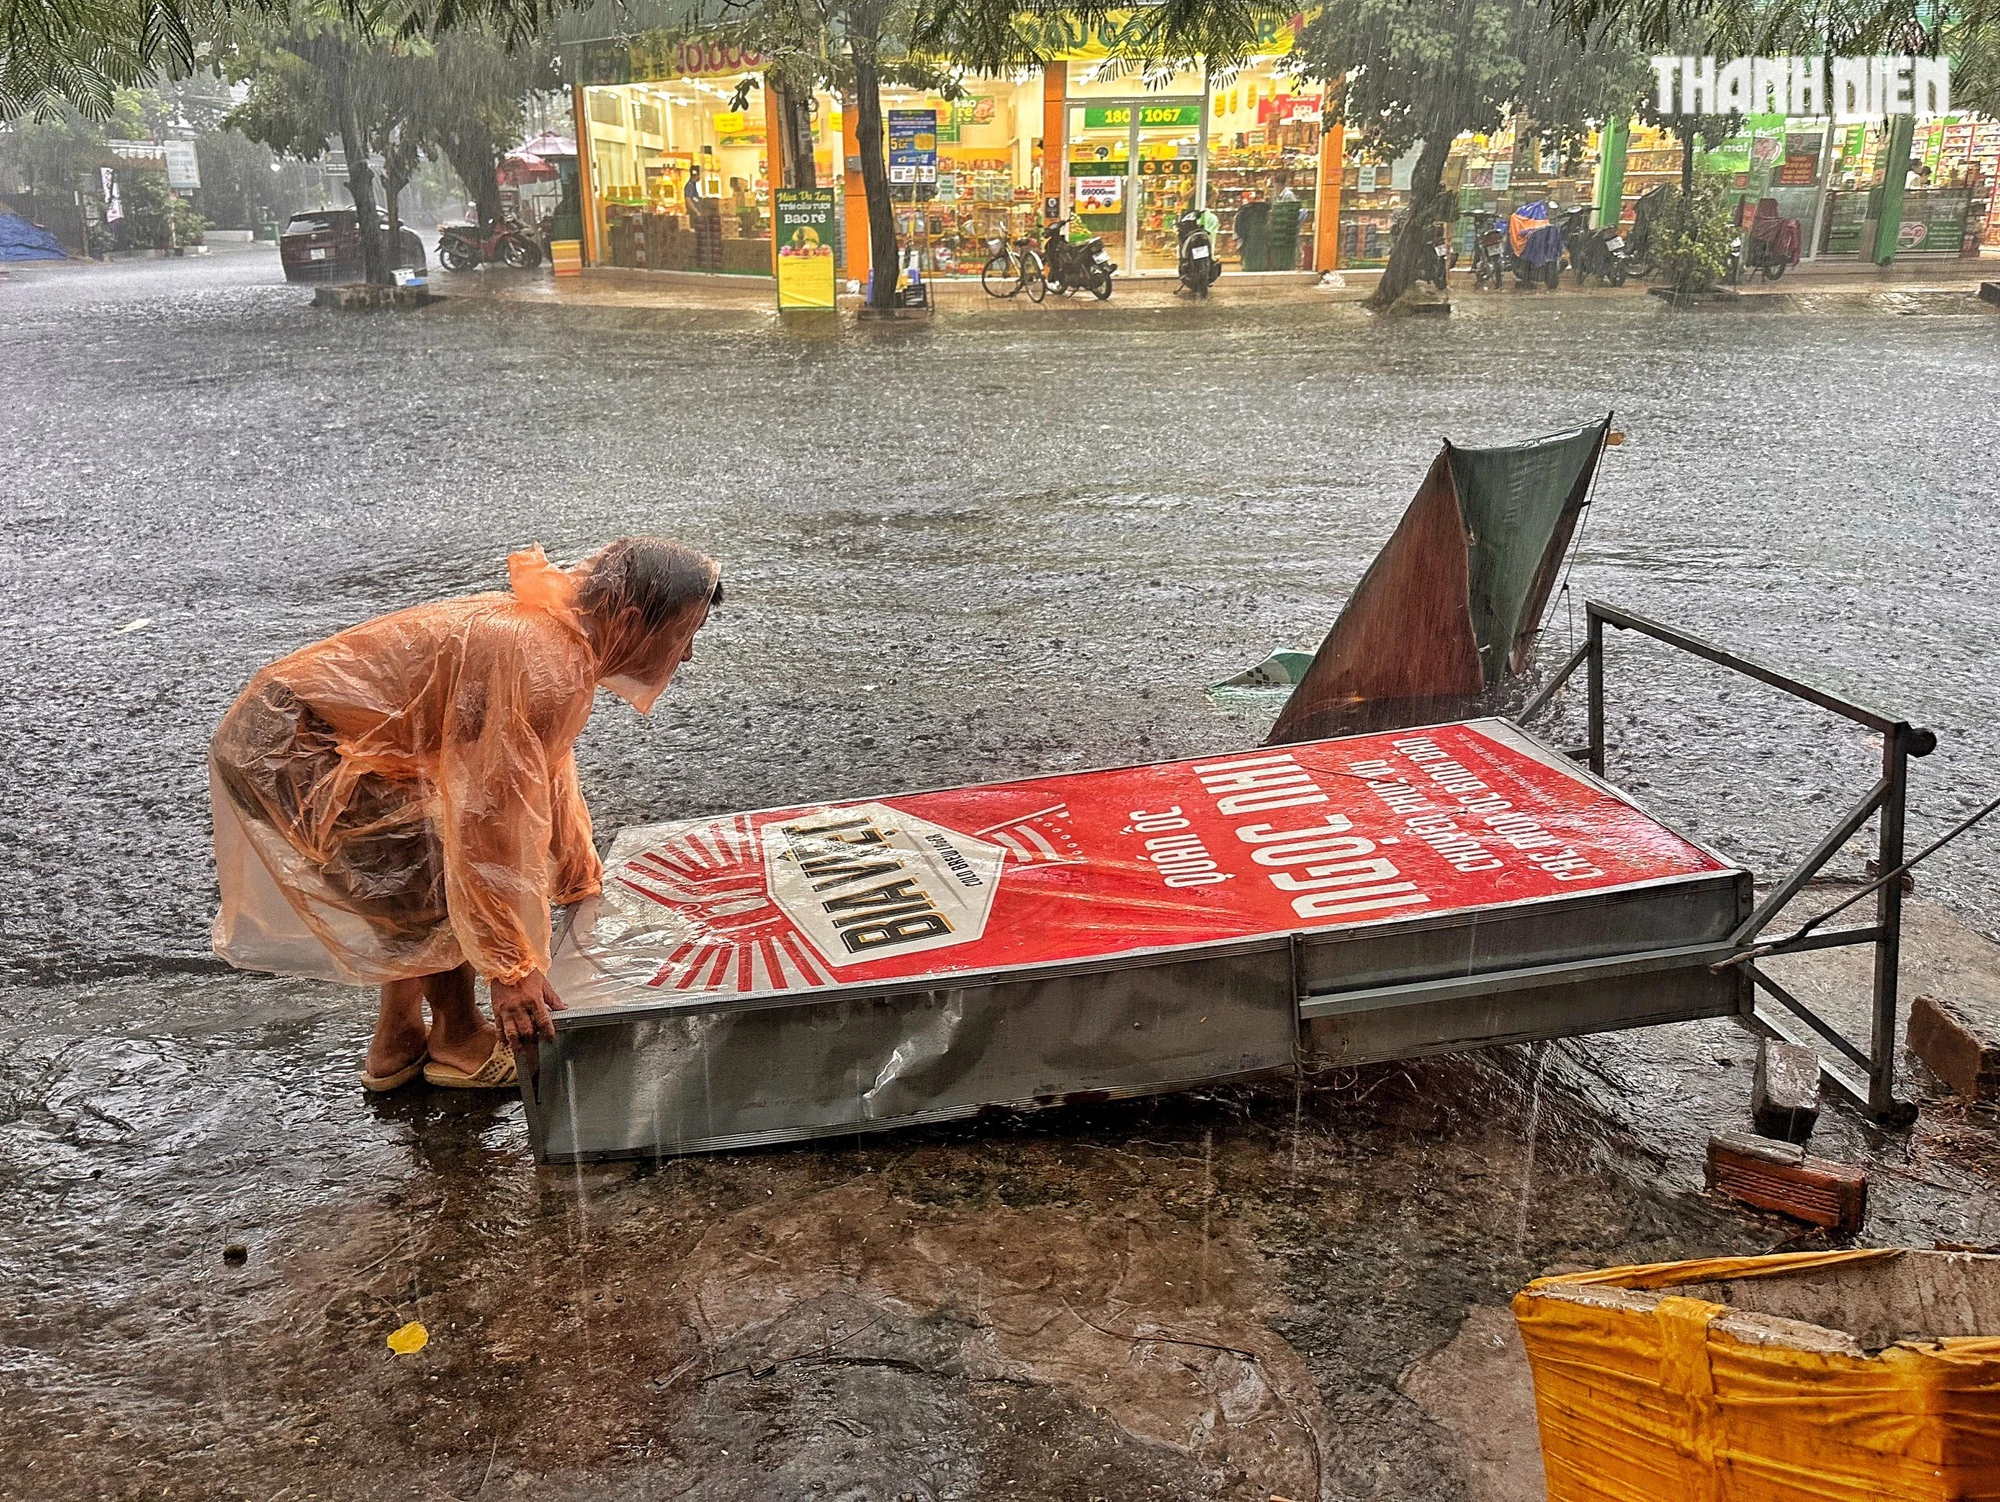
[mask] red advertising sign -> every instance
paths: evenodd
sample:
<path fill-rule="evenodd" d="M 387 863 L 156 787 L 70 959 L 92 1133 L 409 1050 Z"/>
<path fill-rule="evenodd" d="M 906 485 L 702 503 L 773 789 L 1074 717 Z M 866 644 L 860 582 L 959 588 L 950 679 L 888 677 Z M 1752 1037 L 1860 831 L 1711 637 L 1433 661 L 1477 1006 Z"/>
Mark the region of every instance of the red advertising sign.
<path fill-rule="evenodd" d="M 603 897 L 580 912 L 551 979 L 573 1007 L 725 994 L 783 993 L 884 980 L 993 971 L 1265 935 L 1402 920 L 1722 871 L 1727 867 L 1502 721 L 1481 721 L 1232 753 L 1185 761 L 687 821 L 624 831 L 606 865 Z"/>

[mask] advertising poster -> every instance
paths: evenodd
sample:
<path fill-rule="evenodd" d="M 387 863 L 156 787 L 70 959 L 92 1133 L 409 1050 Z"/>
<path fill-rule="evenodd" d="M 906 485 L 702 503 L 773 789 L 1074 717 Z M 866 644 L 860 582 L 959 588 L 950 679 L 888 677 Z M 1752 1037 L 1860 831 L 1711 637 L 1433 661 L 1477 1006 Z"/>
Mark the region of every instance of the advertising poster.
<path fill-rule="evenodd" d="M 679 821 L 621 832 L 605 865 L 602 895 L 580 909 L 552 978 L 574 1007 L 680 996 L 790 992 L 863 981 L 989 970 L 1439 914 L 1614 889 L 1725 869 L 1717 860 L 1498 722 L 1477 722 L 1218 755 L 1212 758 Z"/>
<path fill-rule="evenodd" d="M 1818 152 L 1787 153 L 1779 172 L 1777 182 L 1786 186 L 1809 186 L 1817 182 Z"/>
<path fill-rule="evenodd" d="M 835 306 L 835 258 L 834 235 L 835 189 L 776 189 L 773 203 L 778 303 L 780 310 L 832 310 Z"/>
<path fill-rule="evenodd" d="M 893 184 L 934 184 L 937 177 L 938 151 L 937 111 L 933 109 L 892 109 L 887 112 L 887 145 L 889 181 Z"/>
<path fill-rule="evenodd" d="M 1123 176 L 1088 176 L 1075 179 L 1075 205 L 1078 213 L 1100 214 L 1117 212 L 1121 204 L 1125 180 Z"/>

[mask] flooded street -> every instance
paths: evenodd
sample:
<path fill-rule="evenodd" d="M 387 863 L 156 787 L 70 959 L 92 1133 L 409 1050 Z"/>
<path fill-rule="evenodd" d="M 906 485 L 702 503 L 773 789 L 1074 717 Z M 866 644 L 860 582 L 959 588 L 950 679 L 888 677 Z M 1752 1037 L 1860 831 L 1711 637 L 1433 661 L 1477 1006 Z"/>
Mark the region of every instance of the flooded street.
<path fill-rule="evenodd" d="M 1235 749 L 1261 738 L 1272 708 L 1215 706 L 1203 689 L 1281 647 L 1312 649 L 1409 500 L 1440 439 L 1495 444 L 1617 413 L 1618 427 L 1543 658 L 1575 641 L 1590 596 L 1666 619 L 1932 727 L 1940 750 L 1913 768 L 1912 849 L 2000 791 L 1991 665 L 2000 658 L 2000 480 L 1988 444 L 2000 322 L 1968 297 L 1814 294 L 1679 315 L 1649 297 L 1462 296 L 1450 321 L 1373 322 L 1348 303 L 991 311 L 910 328 L 790 330 L 749 311 L 614 311 L 457 299 L 413 317 L 314 313 L 264 254 L 32 274 L 0 282 L 7 640 L 0 845 L 12 863 L 0 943 L 0 1278 L 7 1302 L 0 1496 L 970 1499 L 1529 1498 L 1540 1490 L 1506 1300 L 1546 1270 L 1827 1243 L 1700 1193 L 1706 1132 L 1746 1125 L 1754 1040 L 1721 1022 L 800 1148 L 537 1173 L 517 1102 L 418 1089 L 369 1100 L 355 1082 L 373 999 L 332 986 L 234 974 L 210 960 L 206 738 L 257 665 L 376 613 L 504 583 L 504 555 L 534 540 L 566 559 L 626 531 L 675 535 L 724 560 L 729 601 L 650 720 L 605 696 L 577 751 L 596 827 Z M 1764 877 L 1805 852 L 1871 779 L 1878 748 L 1846 723 L 1643 642 L 1611 646 L 1611 777 Z M 1985 1130 L 1941 1108 L 1908 1134 L 1882 1134 L 1830 1103 L 1814 1151 L 1876 1163 L 1868 1242 L 2000 1242 Z M 1944 908 L 1992 932 L 2000 832 L 1984 826 L 1922 869 L 1912 967 L 1959 975 Z M 383 1337 L 411 1319 L 431 1332 L 419 1356 L 391 1356 Z"/>

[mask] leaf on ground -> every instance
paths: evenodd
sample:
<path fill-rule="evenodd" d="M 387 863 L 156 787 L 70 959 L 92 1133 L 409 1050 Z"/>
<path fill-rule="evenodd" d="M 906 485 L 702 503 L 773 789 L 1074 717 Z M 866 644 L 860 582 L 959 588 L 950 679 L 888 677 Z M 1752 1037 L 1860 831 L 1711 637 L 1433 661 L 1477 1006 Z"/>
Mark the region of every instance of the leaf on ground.
<path fill-rule="evenodd" d="M 428 1343 L 428 1331 L 422 1323 L 413 1321 L 404 1325 L 389 1335 L 386 1343 L 392 1351 L 399 1355 L 409 1355 L 421 1351 Z"/>

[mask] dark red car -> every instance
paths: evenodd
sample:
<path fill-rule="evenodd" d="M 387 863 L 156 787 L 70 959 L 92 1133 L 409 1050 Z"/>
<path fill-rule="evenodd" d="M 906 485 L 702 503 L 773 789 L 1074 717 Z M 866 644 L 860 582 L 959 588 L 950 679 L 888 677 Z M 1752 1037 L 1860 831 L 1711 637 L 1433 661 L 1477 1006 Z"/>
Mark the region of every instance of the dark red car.
<path fill-rule="evenodd" d="M 358 214 L 353 208 L 306 211 L 292 215 L 279 239 L 280 259 L 287 281 L 358 281 L 364 273 Z M 427 267 L 424 246 L 417 235 L 405 226 L 401 231 L 395 265 L 422 271 Z"/>

